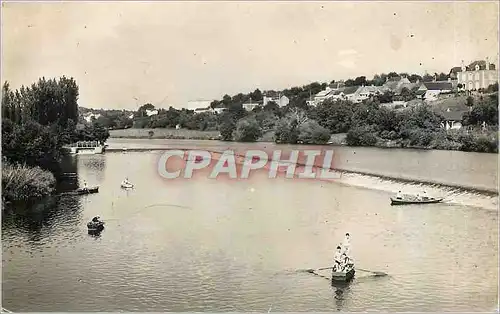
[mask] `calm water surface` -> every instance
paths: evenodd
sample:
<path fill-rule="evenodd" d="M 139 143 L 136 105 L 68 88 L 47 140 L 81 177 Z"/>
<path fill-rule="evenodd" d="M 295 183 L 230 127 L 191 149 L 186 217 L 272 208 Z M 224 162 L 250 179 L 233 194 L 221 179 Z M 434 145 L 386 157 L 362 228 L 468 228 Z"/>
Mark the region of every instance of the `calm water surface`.
<path fill-rule="evenodd" d="M 150 152 L 78 156 L 67 162 L 67 172 L 77 172 L 77 177 L 67 179 L 60 189 L 72 190 L 83 179 L 100 186 L 100 193 L 81 197 L 65 195 L 23 211 L 4 213 L 2 223 L 3 265 L 3 307 L 13 311 L 336 311 L 490 311 L 497 307 L 498 283 L 498 212 L 491 206 L 495 201 L 466 205 L 452 202 L 423 206 L 390 206 L 388 199 L 397 183 L 353 175 L 336 182 L 267 179 L 265 171 L 242 181 L 210 180 L 203 176 L 190 180 L 163 180 L 156 172 L 158 154 Z M 324 278 L 300 271 L 301 269 L 325 267 L 331 264 L 334 248 L 342 239 L 345 232 L 352 234 L 352 249 L 358 268 L 387 272 L 388 277 L 375 277 L 358 270 L 355 280 L 347 287 L 334 287 Z M 106 228 L 99 237 L 88 236 L 85 223 L 98 214 L 106 220 Z M 134 190 L 126 191 L 119 187 L 125 175 L 137 186 Z M 467 194 L 466 200 L 484 196 L 454 191 L 456 196 Z"/>

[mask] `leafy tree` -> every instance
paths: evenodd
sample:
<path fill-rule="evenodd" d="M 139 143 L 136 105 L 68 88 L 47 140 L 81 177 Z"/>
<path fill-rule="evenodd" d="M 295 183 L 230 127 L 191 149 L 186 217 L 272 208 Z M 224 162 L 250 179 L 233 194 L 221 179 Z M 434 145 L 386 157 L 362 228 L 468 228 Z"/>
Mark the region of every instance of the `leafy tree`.
<path fill-rule="evenodd" d="M 224 141 L 231 141 L 233 138 L 233 132 L 235 131 L 236 127 L 235 123 L 234 122 L 230 120 L 226 120 L 219 126 L 219 130 L 221 135 L 221 139 Z"/>
<path fill-rule="evenodd" d="M 299 135 L 298 139 L 304 143 L 311 144 L 324 144 L 328 142 L 330 138 L 330 134 L 329 130 L 319 125 L 315 120 L 309 120 L 299 125 L 298 130 Z"/>
<path fill-rule="evenodd" d="M 254 142 L 262 136 L 262 131 L 257 121 L 254 117 L 248 117 L 238 121 L 235 132 L 234 137 L 236 141 L 245 142 Z"/>
<path fill-rule="evenodd" d="M 351 119 L 353 112 L 353 107 L 351 103 L 346 101 L 338 101 L 334 102 L 330 100 L 327 100 L 320 104 L 316 107 L 316 119 L 319 124 L 324 127 L 330 130 L 331 133 L 340 133 L 347 132 L 351 125 Z"/>

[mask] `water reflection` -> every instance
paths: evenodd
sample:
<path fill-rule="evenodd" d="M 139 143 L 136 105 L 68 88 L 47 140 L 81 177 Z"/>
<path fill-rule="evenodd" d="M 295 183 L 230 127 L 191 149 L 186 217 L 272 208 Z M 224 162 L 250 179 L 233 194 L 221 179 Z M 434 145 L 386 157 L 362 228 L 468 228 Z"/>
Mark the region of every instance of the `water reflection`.
<path fill-rule="evenodd" d="M 77 155 L 79 161 L 80 167 L 80 171 L 83 178 L 89 182 L 89 185 L 96 184 L 100 184 L 104 181 L 105 177 L 106 161 L 106 155 L 102 154 L 95 154 L 91 155 Z"/>
<path fill-rule="evenodd" d="M 76 222 L 80 219 L 80 199 L 74 195 L 62 195 L 58 196 L 50 196 L 36 203 L 12 203 L 5 206 L 2 220 L 2 229 L 8 230 L 13 229 L 27 234 L 30 241 L 39 241 L 43 234 L 48 234 L 53 228 L 57 227 L 60 223 L 65 222 L 69 223 Z"/>
<path fill-rule="evenodd" d="M 346 302 L 349 296 L 350 288 L 350 282 L 339 282 L 331 281 L 331 285 L 334 290 L 334 296 L 337 311 L 342 311 L 343 308 L 346 304 Z"/>

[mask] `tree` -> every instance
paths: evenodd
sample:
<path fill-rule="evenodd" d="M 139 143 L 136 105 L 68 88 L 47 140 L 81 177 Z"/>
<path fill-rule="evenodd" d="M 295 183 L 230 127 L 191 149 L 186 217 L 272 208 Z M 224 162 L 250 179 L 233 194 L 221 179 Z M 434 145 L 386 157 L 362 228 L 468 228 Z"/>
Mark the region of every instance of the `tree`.
<path fill-rule="evenodd" d="M 354 81 L 354 86 L 357 86 L 366 85 L 367 81 L 366 82 L 366 77 L 364 76 L 359 76 L 361 77 L 357 77 Z"/>
<path fill-rule="evenodd" d="M 327 143 L 330 139 L 330 132 L 325 128 L 319 125 L 316 121 L 312 120 L 308 120 L 298 126 L 298 130 L 299 134 L 298 140 L 302 141 L 303 143 L 310 144 L 323 144 Z"/>
<path fill-rule="evenodd" d="M 236 128 L 236 126 L 233 121 L 229 120 L 225 120 L 219 127 L 219 130 L 221 135 L 221 139 L 224 141 L 231 141 L 233 138 L 233 133 Z"/>
<path fill-rule="evenodd" d="M 274 141 L 278 143 L 285 143 L 296 144 L 298 140 L 299 136 L 299 132 L 297 128 L 297 122 L 289 117 L 285 117 L 278 120 L 275 127 L 274 137 Z"/>
<path fill-rule="evenodd" d="M 340 133 L 347 132 L 350 127 L 351 123 L 351 117 L 353 114 L 353 107 L 351 103 L 346 101 L 338 101 L 334 102 L 330 100 L 326 100 L 321 104 L 318 105 L 315 110 L 316 114 L 315 118 L 320 125 L 330 130 L 331 133 Z"/>
<path fill-rule="evenodd" d="M 234 136 L 235 140 L 241 142 L 254 142 L 262 136 L 262 131 L 258 123 L 254 117 L 249 117 L 239 120 L 236 126 L 236 130 Z"/>

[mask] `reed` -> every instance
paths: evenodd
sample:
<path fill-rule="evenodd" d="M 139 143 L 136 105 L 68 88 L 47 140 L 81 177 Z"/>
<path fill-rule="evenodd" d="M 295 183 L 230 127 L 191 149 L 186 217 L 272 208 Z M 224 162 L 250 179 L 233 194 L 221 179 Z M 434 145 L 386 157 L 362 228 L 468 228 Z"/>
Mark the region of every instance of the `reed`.
<path fill-rule="evenodd" d="M 27 199 L 38 198 L 54 193 L 56 180 L 54 176 L 51 172 L 44 170 L 39 167 L 30 167 L 25 165 L 5 163 L 2 164 L 2 198 L 8 201 L 29 200 Z"/>

